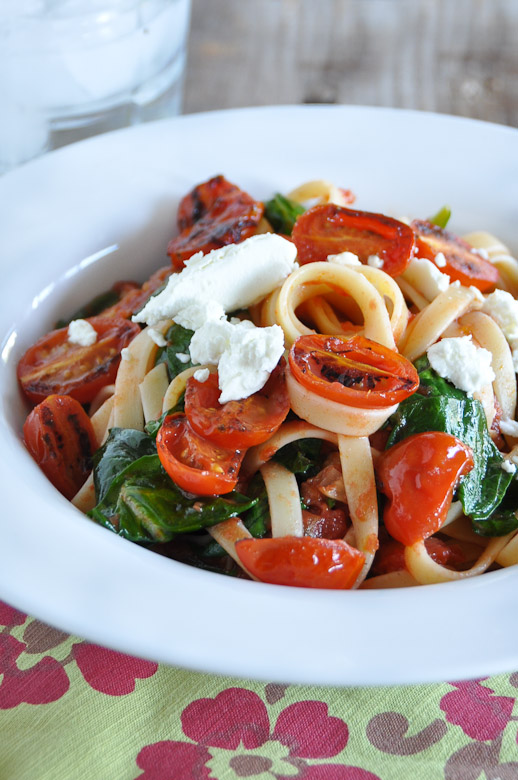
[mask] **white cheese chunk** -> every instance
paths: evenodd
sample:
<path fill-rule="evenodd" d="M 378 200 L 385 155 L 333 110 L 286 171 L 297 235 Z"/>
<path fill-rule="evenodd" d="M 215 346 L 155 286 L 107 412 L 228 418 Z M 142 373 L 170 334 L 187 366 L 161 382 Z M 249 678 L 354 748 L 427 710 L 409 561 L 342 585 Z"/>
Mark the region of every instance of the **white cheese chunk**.
<path fill-rule="evenodd" d="M 86 320 L 82 319 L 77 319 L 71 321 L 68 327 L 68 341 L 71 343 L 86 347 L 94 344 L 97 340 L 97 333 L 93 326 Z"/>
<path fill-rule="evenodd" d="M 175 357 L 182 363 L 188 363 L 191 359 L 189 354 L 185 353 L 175 353 Z"/>
<path fill-rule="evenodd" d="M 428 358 L 433 369 L 441 376 L 449 380 L 459 389 L 463 390 L 470 396 L 495 379 L 495 375 L 491 366 L 492 354 L 487 350 L 474 345 L 470 335 L 452 338 L 445 338 L 430 347 L 427 351 Z"/>
<path fill-rule="evenodd" d="M 497 289 L 485 298 L 484 304 L 482 307 L 482 311 L 492 317 L 500 327 L 510 345 L 515 372 L 518 372 L 518 301 L 508 292 Z"/>
<path fill-rule="evenodd" d="M 163 347 L 167 345 L 167 341 L 163 335 L 157 330 L 153 328 L 149 327 L 146 332 L 149 337 L 158 347 Z"/>
<path fill-rule="evenodd" d="M 209 377 L 210 373 L 209 369 L 207 368 L 196 370 L 193 375 L 198 382 L 202 383 L 206 382 Z"/>
<path fill-rule="evenodd" d="M 274 234 L 262 234 L 251 237 L 239 244 L 226 245 L 204 255 L 200 252 L 191 257 L 180 274 L 173 274 L 169 279 L 166 288 L 159 294 L 150 298 L 147 304 L 133 317 L 134 321 L 154 325 L 162 319 L 173 319 L 182 326 L 196 330 L 206 322 L 219 320 L 224 314 L 240 308 L 245 308 L 262 299 L 280 285 L 295 268 L 296 248 L 292 242 Z"/>
<path fill-rule="evenodd" d="M 500 465 L 501 465 L 502 470 L 509 473 L 515 473 L 517 468 L 515 464 L 511 461 L 507 459 L 504 459 Z"/>
<path fill-rule="evenodd" d="M 361 265 L 359 258 L 355 253 L 345 251 L 340 253 L 327 256 L 327 261 L 339 265 Z"/>
<path fill-rule="evenodd" d="M 518 339 L 518 301 L 508 292 L 497 289 L 485 298 L 482 311 L 488 314 L 495 320 L 502 330 L 508 340 Z"/>
<path fill-rule="evenodd" d="M 370 266 L 375 268 L 382 269 L 384 265 L 384 260 L 382 259 L 377 255 L 370 255 L 367 260 L 367 264 Z"/>
<path fill-rule="evenodd" d="M 446 264 L 446 259 L 444 254 L 442 252 L 438 252 L 435 256 L 434 259 L 435 265 L 439 268 L 445 267 L 447 263 Z"/>
<path fill-rule="evenodd" d="M 412 259 L 402 276 L 408 283 L 417 288 L 428 301 L 432 301 L 442 292 L 448 288 L 450 281 L 450 277 L 439 270 L 434 263 L 426 259 L 417 257 Z"/>
<path fill-rule="evenodd" d="M 219 399 L 220 403 L 245 398 L 261 389 L 268 379 L 270 374 L 277 364 L 284 351 L 284 335 L 282 329 L 277 325 L 261 328 L 246 320 L 233 324 L 224 319 L 217 322 L 208 322 L 194 333 L 190 346 L 191 359 L 195 363 L 206 363 L 218 366 L 219 384 L 221 392 Z"/>
<path fill-rule="evenodd" d="M 121 359 L 128 362 L 132 360 L 131 350 L 127 347 L 126 347 L 121 350 Z"/>

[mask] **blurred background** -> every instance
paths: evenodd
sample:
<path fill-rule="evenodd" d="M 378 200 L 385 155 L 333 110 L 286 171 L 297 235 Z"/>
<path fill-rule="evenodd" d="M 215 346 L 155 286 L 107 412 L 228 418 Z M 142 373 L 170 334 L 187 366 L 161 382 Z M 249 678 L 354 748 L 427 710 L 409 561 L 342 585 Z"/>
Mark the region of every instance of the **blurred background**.
<path fill-rule="evenodd" d="M 185 113 L 253 105 L 319 103 L 340 103 L 400 107 L 467 116 L 518 127 L 518 0 L 193 0 L 183 109 Z"/>

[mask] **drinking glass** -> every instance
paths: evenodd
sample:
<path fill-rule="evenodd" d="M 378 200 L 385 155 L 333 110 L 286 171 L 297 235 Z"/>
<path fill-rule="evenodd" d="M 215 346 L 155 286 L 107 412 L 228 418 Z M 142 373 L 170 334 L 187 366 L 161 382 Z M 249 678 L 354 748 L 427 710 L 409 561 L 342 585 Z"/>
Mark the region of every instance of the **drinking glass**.
<path fill-rule="evenodd" d="M 191 0 L 0 0 L 0 170 L 6 170 L 46 151 L 94 134 L 180 113 Z"/>

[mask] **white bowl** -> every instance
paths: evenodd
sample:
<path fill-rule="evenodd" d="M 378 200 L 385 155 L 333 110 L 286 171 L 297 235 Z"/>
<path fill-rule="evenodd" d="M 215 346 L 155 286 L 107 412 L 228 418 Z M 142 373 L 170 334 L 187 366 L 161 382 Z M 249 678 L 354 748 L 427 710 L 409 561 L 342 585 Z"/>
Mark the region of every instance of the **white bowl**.
<path fill-rule="evenodd" d="M 451 206 L 453 231 L 488 229 L 516 250 L 518 243 L 518 132 L 513 129 L 465 119 L 405 111 L 357 107 L 273 107 L 192 115 L 108 134 L 50 154 L 0 179 L 0 259 L 4 281 L 1 312 L 0 419 L 1 495 L 0 598 L 55 626 L 123 652 L 198 670 L 286 682 L 357 685 L 410 683 L 488 675 L 518 667 L 518 629 L 514 618 L 518 589 L 518 567 L 457 583 L 388 591 L 332 592 L 265 585 L 201 571 L 159 556 L 109 533 L 79 513 L 48 482 L 22 446 L 21 429 L 26 411 L 16 385 L 15 366 L 26 348 L 56 320 L 120 278 L 144 280 L 152 270 L 167 263 L 166 246 L 174 231 L 177 202 L 192 186 L 220 172 L 258 198 L 288 190 L 308 179 L 326 178 L 357 193 L 357 208 L 425 218 L 446 203 Z"/>

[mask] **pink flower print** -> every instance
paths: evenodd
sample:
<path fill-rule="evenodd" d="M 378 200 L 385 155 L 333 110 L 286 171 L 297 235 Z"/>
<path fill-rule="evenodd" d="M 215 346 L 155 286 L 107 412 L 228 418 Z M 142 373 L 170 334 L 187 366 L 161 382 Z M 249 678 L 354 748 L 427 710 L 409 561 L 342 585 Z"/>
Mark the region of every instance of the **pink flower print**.
<path fill-rule="evenodd" d="M 338 718 L 328 716 L 326 703 L 315 701 L 301 701 L 288 706 L 281 713 L 278 719 L 272 736 L 291 749 L 292 754 L 305 758 L 321 758 L 335 756 L 345 748 L 348 740 L 348 728 L 345 722 Z"/>
<path fill-rule="evenodd" d="M 210 759 L 210 755 L 205 748 L 185 742 L 163 741 L 148 746 L 142 749 L 137 758 L 137 766 L 145 771 L 139 776 L 139 780 L 209 780 L 210 776 L 205 764 Z"/>
<path fill-rule="evenodd" d="M 22 625 L 28 616 L 3 602 L 0 601 L 0 625 L 10 627 Z"/>
<path fill-rule="evenodd" d="M 262 746 L 269 737 L 269 720 L 266 706 L 256 694 L 249 690 L 234 688 L 221 691 L 214 699 L 207 698 L 195 700 L 184 709 L 181 718 L 184 733 L 194 741 L 214 747 L 226 748 L 230 750 L 235 749 L 242 743 L 245 748 L 252 749 Z"/>
<path fill-rule="evenodd" d="M 480 685 L 480 681 L 468 681 L 452 684 L 457 690 L 451 692 L 442 697 L 440 707 L 445 713 L 448 722 L 460 726 L 466 735 L 476 740 L 483 741 L 496 739 L 504 730 L 511 718 L 515 700 L 514 698 L 494 695 L 494 691 L 484 686 Z"/>
<path fill-rule="evenodd" d="M 260 697 L 250 690 L 239 688 L 227 688 L 213 698 L 204 698 L 193 701 L 184 710 L 181 717 L 183 732 L 193 743 L 162 742 L 142 748 L 137 758 L 137 765 L 145 771 L 138 780 L 178 780 L 174 768 L 180 766 L 181 754 L 186 745 L 193 749 L 181 780 L 205 780 L 213 777 L 274 779 L 293 774 L 294 768 L 306 780 L 379 780 L 378 776 L 357 767 L 325 763 L 307 763 L 338 755 L 347 745 L 349 734 L 347 724 L 339 718 L 330 716 L 326 703 L 315 701 L 300 701 L 285 707 L 274 725 L 270 723 L 267 707 Z M 199 762 L 204 754 L 203 771 L 208 770 L 208 774 L 202 773 Z"/>
<path fill-rule="evenodd" d="M 151 677 L 157 670 L 158 664 L 130 656 L 85 642 L 73 644 L 72 652 L 75 660 L 86 682 L 93 688 L 102 693 L 113 696 L 121 696 L 133 692 L 138 678 L 142 679 Z"/>
<path fill-rule="evenodd" d="M 32 704 L 46 704 L 57 700 L 66 693 L 69 687 L 69 678 L 59 662 L 48 656 L 44 657 L 32 667 L 24 670 L 19 669 L 16 663 L 17 659 L 24 649 L 24 644 L 11 636 L 5 635 L 0 635 L 0 673 L 3 677 L 0 687 L 0 709 L 10 709 L 23 703 Z"/>
<path fill-rule="evenodd" d="M 308 767 L 307 771 L 303 774 L 303 780 L 381 780 L 378 776 L 369 771 L 358 767 L 330 764 L 319 764 L 321 765 Z"/>

